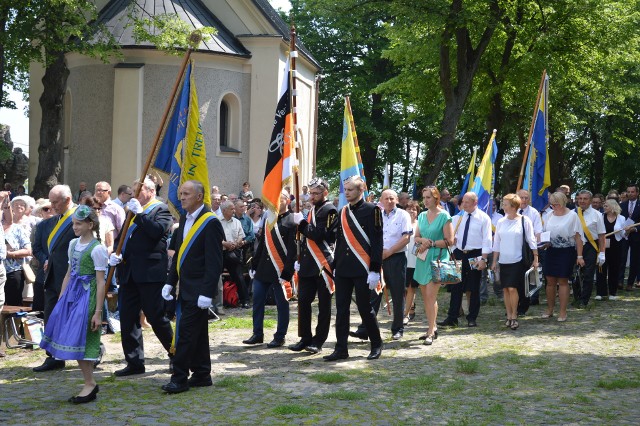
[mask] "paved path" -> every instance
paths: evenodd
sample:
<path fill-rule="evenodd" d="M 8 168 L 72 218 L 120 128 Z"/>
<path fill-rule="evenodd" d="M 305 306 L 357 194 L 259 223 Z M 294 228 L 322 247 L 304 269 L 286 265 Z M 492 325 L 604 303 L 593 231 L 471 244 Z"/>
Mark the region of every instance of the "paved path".
<path fill-rule="evenodd" d="M 42 351 L 12 350 L 0 362 L 0 424 L 62 425 L 67 424 L 153 425 L 160 424 L 436 424 L 450 425 L 511 424 L 636 424 L 640 423 L 640 291 L 624 292 L 619 300 L 597 302 L 587 310 L 570 309 L 567 323 L 540 319 L 543 306 L 533 306 L 516 332 L 504 328 L 503 306 L 493 299 L 481 309 L 478 328 L 443 329 L 432 347 L 423 346 L 417 337 L 426 329 L 420 311 L 400 342 L 390 342 L 390 316 L 379 315 L 386 344 L 381 360 L 367 361 L 368 343 L 350 342 L 350 359 L 336 363 L 324 363 L 321 357 L 331 351 L 336 340 L 332 330 L 324 351 L 317 355 L 294 353 L 284 348 L 247 347 L 240 342 L 251 335 L 250 311 L 234 310 L 210 326 L 214 387 L 194 389 L 180 395 L 164 395 L 159 387 L 169 380 L 166 357 L 152 331 L 146 330 L 147 373 L 131 378 L 115 378 L 112 373 L 123 366 L 118 334 L 104 337 L 108 352 L 96 373 L 101 389 L 96 402 L 76 407 L 65 401 L 79 390 L 82 380 L 77 366 L 70 362 L 65 370 L 36 374 L 30 370 L 42 361 Z M 297 341 L 294 302 L 288 344 Z M 448 293 L 440 292 L 440 317 L 448 305 Z M 352 325 L 359 318 L 352 305 Z M 266 313 L 273 323 L 275 306 Z"/>

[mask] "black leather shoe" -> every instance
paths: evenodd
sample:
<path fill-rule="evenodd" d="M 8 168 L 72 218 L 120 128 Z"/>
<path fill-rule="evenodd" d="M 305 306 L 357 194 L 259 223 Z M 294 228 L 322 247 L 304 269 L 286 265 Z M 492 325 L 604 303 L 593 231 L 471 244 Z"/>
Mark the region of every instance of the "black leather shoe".
<path fill-rule="evenodd" d="M 367 361 L 368 360 L 378 359 L 381 355 L 382 351 L 382 346 L 380 346 L 376 348 L 372 348 L 370 353 L 367 357 Z"/>
<path fill-rule="evenodd" d="M 167 393 L 171 393 L 172 394 L 184 392 L 189 390 L 190 388 L 188 384 L 179 384 L 172 381 L 165 385 L 162 385 L 161 389 Z"/>
<path fill-rule="evenodd" d="M 468 327 L 477 327 L 477 325 L 476 321 L 468 321 Z"/>
<path fill-rule="evenodd" d="M 450 318 L 446 318 L 445 320 L 438 322 L 437 323 L 438 326 L 449 327 L 457 327 L 458 325 L 458 324 L 457 320 L 451 320 Z"/>
<path fill-rule="evenodd" d="M 99 387 L 97 384 L 94 388 L 88 395 L 84 396 L 75 396 L 71 397 L 68 401 L 72 403 L 77 404 L 87 403 L 92 401 L 96 399 L 97 394 L 99 391 Z"/>
<path fill-rule="evenodd" d="M 210 376 L 201 378 L 191 376 L 193 377 L 189 378 L 187 383 L 189 387 L 205 387 L 212 386 L 212 380 Z"/>
<path fill-rule="evenodd" d="M 299 352 L 303 350 L 307 347 L 308 343 L 302 340 L 292 345 L 287 346 L 289 347 L 287 348 L 293 351 L 298 352 Z"/>
<path fill-rule="evenodd" d="M 343 353 L 335 351 L 330 354 L 326 356 L 323 357 L 324 360 L 328 362 L 335 361 L 343 359 L 347 359 L 350 355 L 347 353 Z"/>
<path fill-rule="evenodd" d="M 323 350 L 322 349 L 322 348 L 318 346 L 311 344 L 313 345 L 309 345 L 304 348 L 307 351 L 313 354 L 316 354 Z"/>
<path fill-rule="evenodd" d="M 248 339 L 242 341 L 243 344 L 253 345 L 255 344 L 259 344 L 263 343 L 263 341 L 264 337 L 261 335 L 256 335 L 254 334 Z"/>
<path fill-rule="evenodd" d="M 43 372 L 57 369 L 61 369 L 65 367 L 65 361 L 61 360 L 57 360 L 52 357 L 47 357 L 42 365 L 33 368 L 33 372 Z"/>
<path fill-rule="evenodd" d="M 123 377 L 132 375 L 141 374 L 145 373 L 145 367 L 143 366 L 137 366 L 127 365 L 125 368 L 115 371 L 114 374 L 117 377 Z"/>
<path fill-rule="evenodd" d="M 242 309 L 250 309 L 250 307 L 248 303 L 242 303 L 241 306 Z"/>
<path fill-rule="evenodd" d="M 349 334 L 349 336 L 363 340 L 368 340 L 368 336 L 367 336 L 366 332 L 358 331 L 350 331 Z"/>
<path fill-rule="evenodd" d="M 285 339 L 283 339 L 279 340 L 274 338 L 273 340 L 265 345 L 269 348 L 275 348 L 283 346 L 285 343 Z"/>

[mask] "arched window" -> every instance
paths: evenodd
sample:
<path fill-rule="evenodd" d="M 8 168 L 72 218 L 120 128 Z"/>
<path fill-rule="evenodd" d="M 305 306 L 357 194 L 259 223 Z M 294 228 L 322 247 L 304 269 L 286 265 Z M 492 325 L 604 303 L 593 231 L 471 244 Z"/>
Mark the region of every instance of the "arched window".
<path fill-rule="evenodd" d="M 229 142 L 228 138 L 229 134 L 229 107 L 227 102 L 223 99 L 220 104 L 219 134 L 219 139 L 220 147 L 229 147 Z"/>
<path fill-rule="evenodd" d="M 219 130 L 218 134 L 219 138 L 218 151 L 219 154 L 237 154 L 241 153 L 241 111 L 240 102 L 236 95 L 232 93 L 226 93 L 220 101 L 219 107 L 218 122 Z"/>

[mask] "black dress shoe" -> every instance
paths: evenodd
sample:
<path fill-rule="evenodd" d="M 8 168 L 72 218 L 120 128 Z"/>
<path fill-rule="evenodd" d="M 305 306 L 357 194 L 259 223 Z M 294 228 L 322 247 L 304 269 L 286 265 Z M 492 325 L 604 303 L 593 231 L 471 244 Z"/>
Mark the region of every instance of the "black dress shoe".
<path fill-rule="evenodd" d="M 283 339 L 279 340 L 274 338 L 273 340 L 265 345 L 269 348 L 275 348 L 283 346 L 285 343 L 285 339 Z"/>
<path fill-rule="evenodd" d="M 263 343 L 263 341 L 264 337 L 262 335 L 258 335 L 254 334 L 248 339 L 242 341 L 243 344 L 253 345 L 255 344 L 259 344 Z"/>
<path fill-rule="evenodd" d="M 380 347 L 372 348 L 370 353 L 367 357 L 368 360 L 378 359 L 381 355 L 382 351 L 382 346 L 378 346 Z"/>
<path fill-rule="evenodd" d="M 357 331 L 351 331 L 349 332 L 349 336 L 363 340 L 368 340 L 368 336 L 367 336 L 366 332 L 359 331 L 355 330 Z"/>
<path fill-rule="evenodd" d="M 185 383 L 186 384 L 179 384 L 172 381 L 165 385 L 162 385 L 161 389 L 167 393 L 171 393 L 172 394 L 184 392 L 189 390 L 190 389 L 189 384 Z"/>
<path fill-rule="evenodd" d="M 241 306 L 242 309 L 249 309 L 250 307 L 248 303 L 242 303 Z"/>
<path fill-rule="evenodd" d="M 450 318 L 446 318 L 445 320 L 438 322 L 437 321 L 437 325 L 445 327 L 457 327 L 458 325 L 458 324 L 457 320 L 451 320 Z"/>
<path fill-rule="evenodd" d="M 468 321 L 468 327 L 477 327 L 477 325 L 476 321 Z"/>
<path fill-rule="evenodd" d="M 187 383 L 189 387 L 205 387 L 212 386 L 212 380 L 210 376 L 200 378 L 191 376 L 193 377 L 189 378 Z"/>
<path fill-rule="evenodd" d="M 94 388 L 88 395 L 84 396 L 75 396 L 71 397 L 68 401 L 72 403 L 77 404 L 87 403 L 96 399 L 97 394 L 99 391 L 99 387 L 97 384 Z"/>
<path fill-rule="evenodd" d="M 323 357 L 324 360 L 329 362 L 331 361 L 335 361 L 343 359 L 347 359 L 349 356 L 349 354 L 335 351 L 330 354 L 326 356 Z"/>
<path fill-rule="evenodd" d="M 143 366 L 137 366 L 127 365 L 125 368 L 115 371 L 114 374 L 117 377 L 123 377 L 132 375 L 141 374 L 145 373 L 145 367 Z"/>
<path fill-rule="evenodd" d="M 57 360 L 52 357 L 47 357 L 42 365 L 33 368 L 33 372 L 43 372 L 57 369 L 61 369 L 65 367 L 65 361 L 61 360 Z"/>
<path fill-rule="evenodd" d="M 287 348 L 293 351 L 298 352 L 299 352 L 303 350 L 307 347 L 308 343 L 303 340 L 301 340 L 295 344 L 287 346 L 289 347 Z"/>
<path fill-rule="evenodd" d="M 313 354 L 316 354 L 323 350 L 322 349 L 321 347 L 312 344 L 307 346 L 304 349 L 309 352 Z"/>

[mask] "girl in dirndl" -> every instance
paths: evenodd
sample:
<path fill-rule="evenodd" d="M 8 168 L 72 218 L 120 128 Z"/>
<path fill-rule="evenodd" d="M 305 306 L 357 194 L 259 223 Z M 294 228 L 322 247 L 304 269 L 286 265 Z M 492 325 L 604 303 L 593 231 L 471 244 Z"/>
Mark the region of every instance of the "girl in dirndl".
<path fill-rule="evenodd" d="M 93 375 L 93 362 L 99 358 L 102 318 L 102 310 L 105 294 L 105 273 L 108 261 L 107 248 L 99 242 L 99 220 L 97 214 L 88 206 L 80 205 L 73 214 L 73 228 L 75 235 L 80 237 L 69 242 L 69 268 L 62 284 L 61 295 L 45 327 L 45 331 L 40 346 L 51 353 L 56 358 L 64 360 L 77 360 L 84 378 L 84 386 L 78 395 L 71 397 L 68 401 L 76 404 L 94 401 L 99 390 Z"/>

